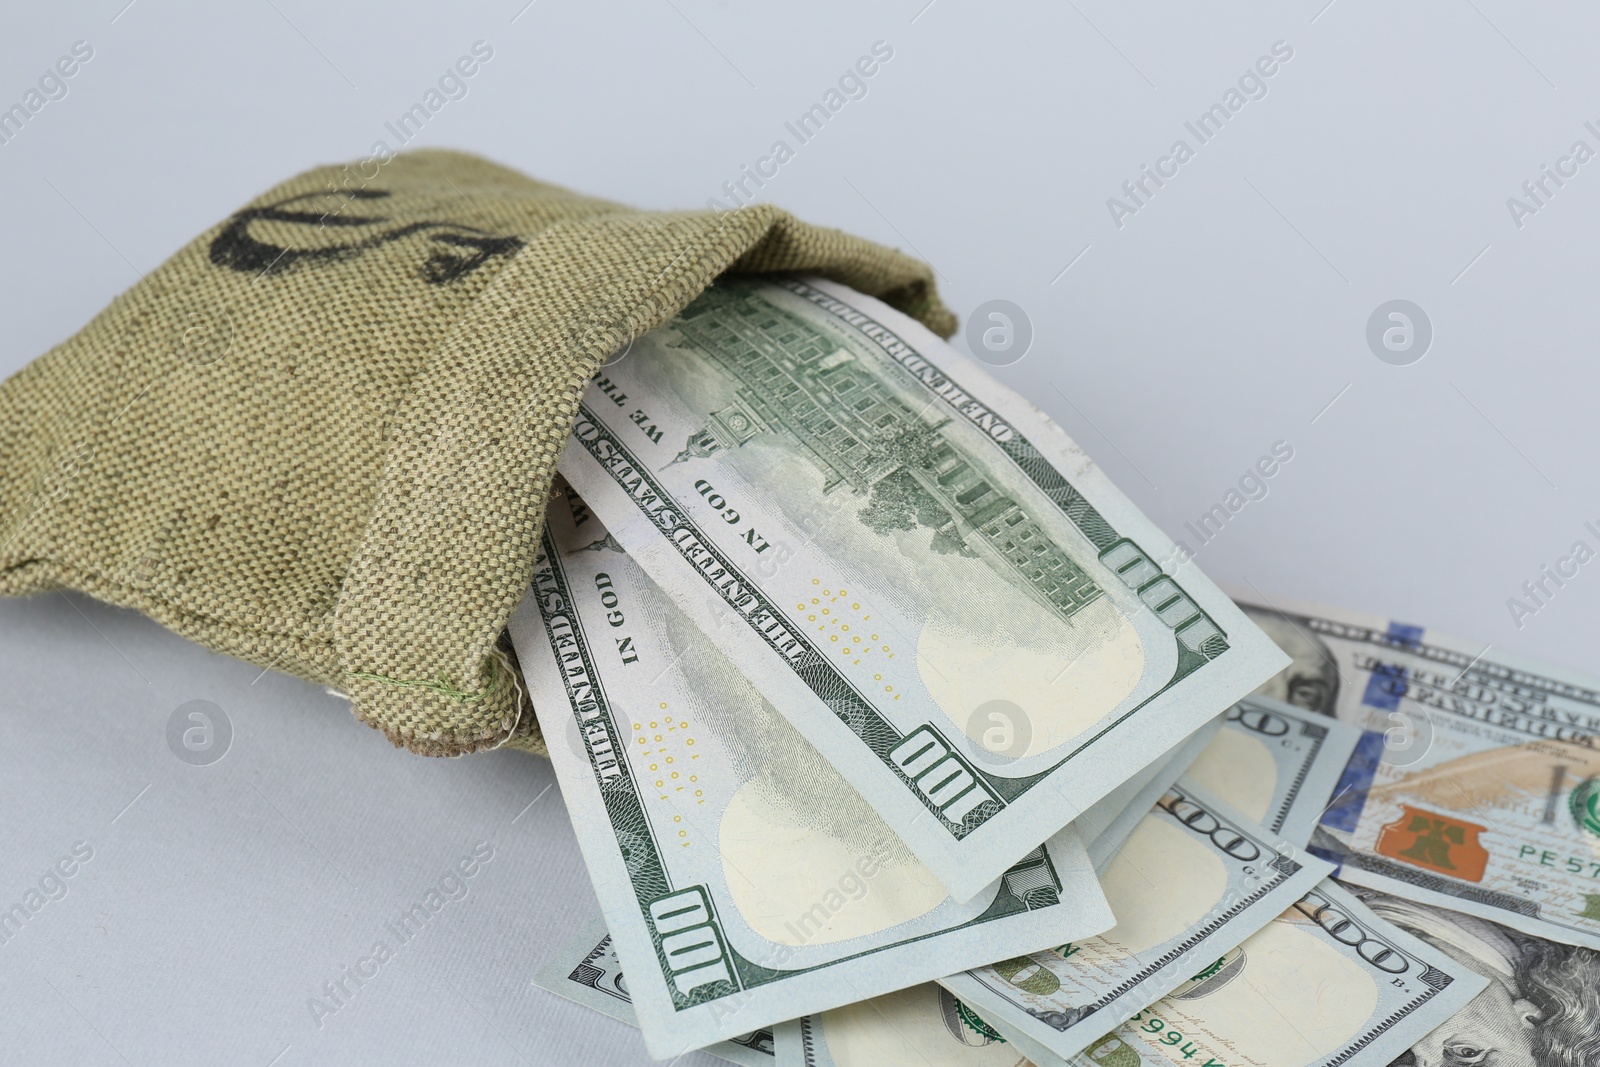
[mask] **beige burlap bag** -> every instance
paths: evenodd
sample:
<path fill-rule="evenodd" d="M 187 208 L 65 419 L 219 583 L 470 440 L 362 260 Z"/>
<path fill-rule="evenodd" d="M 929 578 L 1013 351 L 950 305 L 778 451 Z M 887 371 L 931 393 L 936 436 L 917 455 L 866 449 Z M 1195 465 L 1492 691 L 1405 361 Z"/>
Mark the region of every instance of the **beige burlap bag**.
<path fill-rule="evenodd" d="M 282 184 L 199 237 L 117 299 L 78 333 L 0 385 L 0 594 L 22 595 L 68 587 L 140 611 L 201 644 L 348 693 L 357 716 L 414 752 L 447 756 L 503 744 L 544 752 L 504 628 L 531 575 L 549 485 L 584 385 L 607 356 L 672 317 L 722 272 L 811 271 L 880 297 L 948 336 L 954 326 L 924 264 L 861 239 L 807 225 L 771 206 L 675 213 L 643 212 L 555 188 L 467 154 L 418 151 L 380 166 L 318 168 Z"/>

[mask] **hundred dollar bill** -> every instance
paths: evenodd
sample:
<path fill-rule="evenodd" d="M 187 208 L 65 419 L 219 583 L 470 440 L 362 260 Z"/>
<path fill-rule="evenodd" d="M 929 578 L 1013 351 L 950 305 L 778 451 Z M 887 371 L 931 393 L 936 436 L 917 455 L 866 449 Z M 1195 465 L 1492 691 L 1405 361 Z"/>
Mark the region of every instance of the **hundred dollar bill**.
<path fill-rule="evenodd" d="M 1252 820 L 1301 847 L 1306 846 L 1362 733 L 1358 728 L 1269 698 L 1249 697 L 1227 711 L 1224 730 L 1211 741 L 1190 768 L 1186 777 Z"/>
<path fill-rule="evenodd" d="M 859 792 L 960 901 L 968 899 L 1040 842 L 1282 667 L 1284 656 L 1195 568 L 1178 581 L 1155 561 L 1173 557 L 1173 544 L 1122 495 L 1055 423 L 914 321 L 870 298 L 827 281 L 721 282 L 598 374 L 582 401 L 560 468 L 619 541 Z M 1012 728 L 992 728 L 997 710 Z"/>
<path fill-rule="evenodd" d="M 630 994 L 603 918 L 597 915 L 584 925 L 546 964 L 534 977 L 534 982 L 544 989 L 634 1027 L 638 1026 Z M 774 1067 L 774 1031 L 766 1028 L 706 1047 L 705 1052 L 745 1067 Z"/>
<path fill-rule="evenodd" d="M 1484 977 L 1488 987 L 1463 1008 L 1411 1046 L 1411 1058 L 1416 1067 L 1470 1067 L 1477 1064 L 1512 1067 L 1587 1067 L 1600 1059 L 1600 952 L 1534 937 L 1484 919 L 1391 896 L 1363 887 L 1350 885 L 1349 890 L 1379 916 Z"/>
<path fill-rule="evenodd" d="M 1100 800 L 1074 822 L 1086 846 L 1091 863 L 1099 868 L 1121 848 L 1154 806 L 1180 778 L 1184 777 L 1195 761 L 1217 735 L 1222 725 L 1221 717 L 1207 723 L 1173 749 L 1172 753 L 1146 768 Z"/>
<path fill-rule="evenodd" d="M 1144 1007 L 1173 990 L 1207 964 L 1258 931 L 1323 878 L 1332 868 L 1238 815 L 1184 779 L 1166 793 L 1118 854 L 1099 869 L 1102 886 L 1111 902 L 1118 924 L 1100 936 L 1009 959 L 939 981 L 1033 1059 L 1069 1057 Z"/>
<path fill-rule="evenodd" d="M 570 814 L 651 1053 L 664 1058 L 786 1020 L 1052 943 L 1066 930 L 1087 936 L 1114 922 L 1075 830 L 1058 832 L 967 903 L 957 903 L 863 800 L 769 703 L 767 699 L 632 561 L 574 495 L 552 501 L 531 590 L 510 625 Z"/>
<path fill-rule="evenodd" d="M 776 1067 L 1033 1067 L 1025 1056 L 948 991 L 935 984 L 925 984 L 775 1026 Z"/>
<path fill-rule="evenodd" d="M 1076 1067 L 1384 1067 L 1464 1008 L 1488 983 L 1467 966 L 1377 916 L 1329 879 L 1237 948 L 1221 957 L 1163 1000 L 1143 1010 L 1069 1062 Z M 1451 1055 L 1417 1061 L 1426 1067 L 1519 1063 L 1480 1055 L 1483 1049 L 1472 1049 L 1464 1059 Z M 1052 1067 L 1064 1061 L 1040 1060 L 1040 1067 Z"/>
<path fill-rule="evenodd" d="M 1493 920 L 1542 938 L 1600 949 L 1600 681 L 1406 624 L 1341 611 L 1278 603 L 1276 609 L 1246 608 L 1294 658 L 1293 666 L 1262 689 L 1264 694 L 1335 717 L 1365 730 L 1313 840 L 1312 849 L 1340 863 L 1342 879 Z"/>

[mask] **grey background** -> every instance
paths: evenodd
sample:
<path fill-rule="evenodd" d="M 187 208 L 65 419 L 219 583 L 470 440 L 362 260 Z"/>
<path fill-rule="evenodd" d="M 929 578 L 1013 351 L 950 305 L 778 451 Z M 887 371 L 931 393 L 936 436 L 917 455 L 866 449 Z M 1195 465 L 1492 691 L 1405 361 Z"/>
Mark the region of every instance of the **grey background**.
<path fill-rule="evenodd" d="M 1372 611 L 1587 671 L 1600 630 L 1600 562 L 1590 563 L 1518 628 L 1506 602 L 1600 522 L 1594 408 L 1599 160 L 1587 164 L 1518 228 L 1505 202 L 1580 139 L 1600 151 L 1595 18 L 1569 6 L 1494 1 L 1213 3 L 821 2 L 784 7 L 699 0 L 504 0 L 424 7 L 253 0 L 231 5 L 114 0 L 72 5 L 7 5 L 0 41 L 0 103 L 9 105 L 78 39 L 95 55 L 0 153 L 0 369 L 9 374 L 61 339 L 195 234 L 268 186 L 312 164 L 362 157 L 476 40 L 495 55 L 413 143 L 473 149 L 551 181 L 647 207 L 698 207 L 769 149 L 879 39 L 894 57 L 759 194 L 801 214 L 929 257 L 958 313 L 999 297 L 1025 308 L 1035 332 L 1027 357 L 994 373 L 1050 411 L 1152 518 L 1177 539 L 1280 440 L 1295 456 L 1197 557 L 1226 586 Z M 0 1061 L 20 1063 L 636 1063 L 645 1055 L 627 1030 L 530 986 L 532 972 L 594 904 L 547 764 L 511 753 L 435 762 L 395 752 L 332 695 L 190 646 L 146 621 L 75 597 L 0 604 L 0 902 L 9 904 L 80 839 L 95 856 L 0 954 Z M 305 1003 L 479 840 L 497 849 L 469 890 L 319 1029 Z M 1185 131 L 1280 39 L 1295 53 L 1226 127 L 1119 228 L 1106 203 Z M 1378 361 L 1364 341 L 1371 310 L 1398 297 L 1425 308 L 1436 334 L 1425 359 L 1401 368 Z M 167 716 L 197 698 L 226 709 L 235 738 L 220 763 L 189 767 L 165 747 Z"/>

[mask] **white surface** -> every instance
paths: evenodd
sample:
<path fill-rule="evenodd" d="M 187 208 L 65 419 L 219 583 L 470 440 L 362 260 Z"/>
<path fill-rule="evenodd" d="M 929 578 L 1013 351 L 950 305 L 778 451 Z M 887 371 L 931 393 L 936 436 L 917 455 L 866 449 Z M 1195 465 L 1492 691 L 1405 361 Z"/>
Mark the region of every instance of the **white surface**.
<path fill-rule="evenodd" d="M 1051 412 L 1155 521 L 1177 538 L 1280 439 L 1296 456 L 1198 557 L 1221 583 L 1383 613 L 1589 672 L 1600 625 L 1600 563 L 1589 564 L 1518 630 L 1505 603 L 1600 520 L 1596 425 L 1600 160 L 1589 164 L 1518 230 L 1505 201 L 1580 138 L 1600 150 L 1594 16 L 1552 4 L 1326 1 L 1233 4 L 900 2 L 737 5 L 699 0 L 476 2 L 420 12 L 395 5 L 253 0 L 239 5 L 109 0 L 83 5 L 10 5 L 0 37 L 0 102 L 10 104 L 79 38 L 96 54 L 0 154 L 0 370 L 9 373 L 76 329 L 120 290 L 249 197 L 310 164 L 358 157 L 478 39 L 496 54 L 415 142 L 473 149 L 546 179 L 648 207 L 700 207 L 880 39 L 895 57 L 761 192 L 804 216 L 931 256 L 958 313 L 999 296 L 1026 308 L 1037 335 L 1026 359 L 997 373 Z M 8 903 L 81 838 L 96 856 L 0 955 L 0 1062 L 262 1063 L 384 1062 L 640 1062 L 643 1048 L 614 1025 L 533 988 L 527 979 L 591 901 L 556 794 L 509 822 L 550 780 L 548 766 L 511 754 L 436 763 L 398 753 L 312 687 L 201 652 L 142 620 L 57 596 L 0 605 L 0 901 Z M 455 859 L 486 838 L 499 850 L 470 890 L 319 1031 L 304 1003 Z M 1105 200 L 1156 158 L 1277 39 L 1293 45 L 1294 60 L 1119 231 Z M 217 702 L 235 721 L 234 750 L 213 767 L 186 767 L 165 749 L 166 716 L 197 697 Z M 1428 310 L 1437 336 L 1421 363 L 1388 367 L 1365 347 L 1365 321 L 1377 304 L 1400 296 Z"/>
<path fill-rule="evenodd" d="M 0 715 L 0 905 L 8 908 L 78 841 L 88 842 L 94 856 L 66 881 L 67 896 L 44 906 L 0 950 L 0 1064 L 125 1064 L 599 1064 L 648 1062 L 638 1032 L 534 987 L 531 977 L 577 925 L 598 911 L 548 762 L 510 751 L 451 761 L 406 756 L 348 714 L 348 705 L 304 683 L 207 652 L 130 613 L 54 594 L 28 602 L 0 601 L 0 677 L 5 678 L 5 713 Z M 181 764 L 166 747 L 165 724 L 173 709 L 194 698 L 222 706 L 235 728 L 230 751 L 209 767 Z M 404 945 L 389 926 L 482 841 L 494 856 Z M 308 1002 L 370 954 L 379 941 L 394 954 L 331 1015 L 314 1013 Z M 719 1062 L 696 1055 L 682 1062 L 700 1067 Z"/>

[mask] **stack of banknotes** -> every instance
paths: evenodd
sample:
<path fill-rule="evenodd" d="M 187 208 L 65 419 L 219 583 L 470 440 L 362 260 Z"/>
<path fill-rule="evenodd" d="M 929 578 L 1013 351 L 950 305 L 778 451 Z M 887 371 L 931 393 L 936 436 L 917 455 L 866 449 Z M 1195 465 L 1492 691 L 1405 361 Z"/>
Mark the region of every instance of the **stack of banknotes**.
<path fill-rule="evenodd" d="M 604 366 L 583 397 L 549 509 L 538 566 L 510 629 L 600 906 L 534 981 L 641 1029 L 650 1055 L 666 1061 L 698 1048 L 735 1063 L 769 1065 L 1022 1064 L 1122 1067 L 1368 1067 L 1407 1058 L 1419 1067 L 1593 1067 L 1600 1055 L 1600 684 L 1411 626 L 1222 592 L 1112 485 L 1053 421 L 905 315 L 834 283 L 795 278 L 721 283 Z"/>

